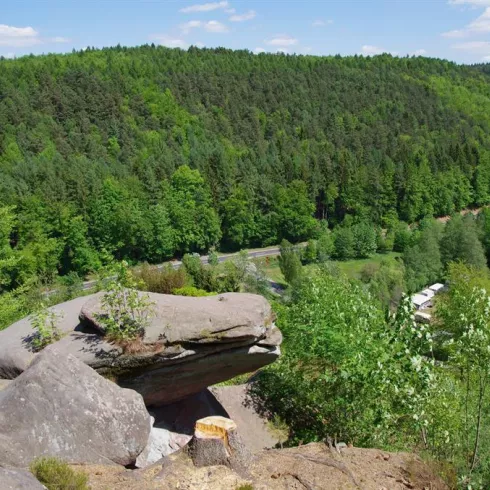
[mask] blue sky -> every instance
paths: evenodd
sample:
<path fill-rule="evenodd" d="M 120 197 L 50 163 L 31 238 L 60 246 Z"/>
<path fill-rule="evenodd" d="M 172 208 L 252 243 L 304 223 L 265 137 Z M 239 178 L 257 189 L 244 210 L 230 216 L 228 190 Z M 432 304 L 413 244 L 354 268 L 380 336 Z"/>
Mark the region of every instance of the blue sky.
<path fill-rule="evenodd" d="M 213 47 L 218 46 L 255 51 L 345 55 L 356 54 L 375 55 L 385 51 L 399 55 L 413 54 L 444 58 L 464 63 L 490 61 L 490 0 L 208 0 L 50 0 L 0 0 L 0 55 L 11 57 L 32 53 L 65 52 L 90 46 L 99 47 L 121 44 L 131 46 L 151 42 L 185 49 L 190 45 Z"/>

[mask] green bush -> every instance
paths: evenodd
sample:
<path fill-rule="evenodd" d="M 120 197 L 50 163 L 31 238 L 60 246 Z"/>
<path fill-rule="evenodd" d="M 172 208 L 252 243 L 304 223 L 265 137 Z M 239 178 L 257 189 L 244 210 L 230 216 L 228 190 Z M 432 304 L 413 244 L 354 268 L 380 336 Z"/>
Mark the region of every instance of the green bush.
<path fill-rule="evenodd" d="M 32 316 L 31 319 L 31 323 L 35 331 L 35 333 L 30 342 L 36 351 L 40 351 L 50 344 L 60 340 L 62 335 L 57 324 L 60 316 L 53 311 L 45 308 L 42 303 L 40 307 Z"/>
<path fill-rule="evenodd" d="M 188 277 L 184 268 L 174 269 L 170 264 L 161 268 L 148 266 L 148 264 L 144 264 L 139 271 L 135 273 L 135 277 L 143 282 L 141 288 L 146 291 L 163 294 L 171 294 L 174 289 L 185 287 L 188 281 Z"/>
<path fill-rule="evenodd" d="M 177 288 L 172 291 L 172 294 L 176 295 L 185 296 L 197 297 L 212 296 L 217 294 L 213 292 L 208 292 L 204 290 L 196 288 L 197 287 L 191 286 L 186 286 L 188 287 Z"/>
<path fill-rule="evenodd" d="M 35 477 L 49 490 L 88 490 L 88 476 L 82 472 L 77 472 L 68 466 L 68 464 L 56 458 L 41 458 L 32 462 L 30 466 L 30 470 Z"/>
<path fill-rule="evenodd" d="M 126 342 L 135 340 L 144 336 L 144 332 L 149 320 L 153 313 L 154 304 L 150 301 L 148 295 L 140 293 L 137 289 L 139 285 L 132 275 L 128 268 L 128 264 L 124 261 L 118 265 L 116 279 L 110 282 L 108 289 L 101 300 L 103 313 L 97 315 L 97 319 L 104 327 L 106 336 L 111 340 L 118 342 Z"/>

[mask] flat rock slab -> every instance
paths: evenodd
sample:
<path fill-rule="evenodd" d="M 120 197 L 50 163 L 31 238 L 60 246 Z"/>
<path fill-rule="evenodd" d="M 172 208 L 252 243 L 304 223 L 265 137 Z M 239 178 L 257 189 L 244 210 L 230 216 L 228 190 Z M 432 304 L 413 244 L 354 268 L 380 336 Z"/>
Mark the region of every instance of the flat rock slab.
<path fill-rule="evenodd" d="M 273 314 L 269 303 L 262 296 L 251 294 L 224 293 L 220 295 L 204 297 L 189 297 L 151 293 L 140 293 L 148 296 L 153 305 L 153 315 L 149 318 L 150 324 L 145 330 L 144 343 L 150 343 L 157 342 L 163 338 L 170 344 L 183 343 L 223 343 L 241 341 L 248 341 L 253 342 L 265 336 L 267 328 L 273 323 Z M 81 309 L 80 319 L 98 329 L 103 333 L 104 329 L 98 318 L 104 311 L 101 303 L 102 297 L 98 294 L 88 300 Z"/>
<path fill-rule="evenodd" d="M 47 456 L 58 457 L 72 463 L 118 464 L 123 465 L 133 464 L 147 444 L 150 431 L 150 418 L 141 396 L 134 391 L 121 388 L 101 376 L 71 355 L 65 355 L 54 344 L 43 350 L 32 363 L 27 370 L 0 392 L 0 462 L 15 467 L 27 467 L 35 458 Z"/>
<path fill-rule="evenodd" d="M 273 315 L 269 303 L 261 296 L 249 294 L 229 293 L 211 297 L 196 298 L 154 294 L 148 294 L 155 305 L 155 312 L 139 350 L 124 351 L 119 345 L 106 341 L 98 320 L 103 292 L 59 304 L 51 308 L 59 317 L 58 326 L 64 335 L 55 345 L 60 352 L 66 355 L 72 355 L 123 387 L 130 388 L 142 394 L 147 405 L 165 405 L 201 391 L 208 386 L 231 378 L 240 374 L 254 371 L 274 361 L 280 354 L 281 333 L 273 323 Z M 37 355 L 32 346 L 32 338 L 35 333 L 29 316 L 0 332 L 0 379 L 13 379 L 24 371 Z"/>

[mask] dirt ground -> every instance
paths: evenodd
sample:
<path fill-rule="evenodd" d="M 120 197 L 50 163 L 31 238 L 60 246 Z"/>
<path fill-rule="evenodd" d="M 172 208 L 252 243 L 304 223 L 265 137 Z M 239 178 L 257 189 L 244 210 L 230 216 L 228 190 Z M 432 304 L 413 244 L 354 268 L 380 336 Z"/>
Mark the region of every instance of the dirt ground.
<path fill-rule="evenodd" d="M 349 447 L 333 451 L 323 444 L 315 443 L 296 448 L 264 450 L 256 455 L 246 474 L 239 475 L 230 469 L 223 466 L 195 468 L 189 458 L 183 453 L 170 456 L 165 462 L 160 462 L 144 470 L 128 470 L 115 467 L 95 466 L 76 467 L 89 474 L 91 489 L 96 490 L 110 490 L 114 489 L 143 490 L 165 489 L 174 490 L 234 490 L 247 483 L 255 490 L 349 490 L 353 489 L 374 490 L 447 490 L 447 486 L 415 455 L 407 453 L 390 453 L 374 449 L 364 449 Z"/>

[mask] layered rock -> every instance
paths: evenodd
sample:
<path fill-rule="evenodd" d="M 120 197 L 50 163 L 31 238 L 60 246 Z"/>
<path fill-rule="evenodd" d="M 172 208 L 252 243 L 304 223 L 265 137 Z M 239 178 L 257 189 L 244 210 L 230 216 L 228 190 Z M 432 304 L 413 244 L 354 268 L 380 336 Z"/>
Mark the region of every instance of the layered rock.
<path fill-rule="evenodd" d="M 27 467 L 33 459 L 43 456 L 58 457 L 72 463 L 89 463 L 131 465 L 147 444 L 150 431 L 150 418 L 141 396 L 134 391 L 123 389 L 99 375 L 92 369 L 72 356 L 62 354 L 54 344 L 48 347 L 35 359 L 27 370 L 0 392 L 0 462 L 11 466 Z"/>
<path fill-rule="evenodd" d="M 53 309 L 60 317 L 59 328 L 66 335 L 55 344 L 60 352 L 73 355 L 102 374 L 116 381 L 120 386 L 133 389 L 142 394 L 147 405 L 157 405 L 168 404 L 200 391 L 208 386 L 231 378 L 239 374 L 254 371 L 274 361 L 280 353 L 281 334 L 273 322 L 273 316 L 269 303 L 261 296 L 249 294 L 228 293 L 217 296 L 194 298 L 149 293 L 150 299 L 154 304 L 154 313 L 140 345 L 129 353 L 117 345 L 104 340 L 103 327 L 97 319 L 103 311 L 101 305 L 102 293 L 56 305 Z M 0 378 L 12 379 L 24 370 L 36 355 L 29 342 L 34 333 L 28 316 L 0 333 Z"/>

